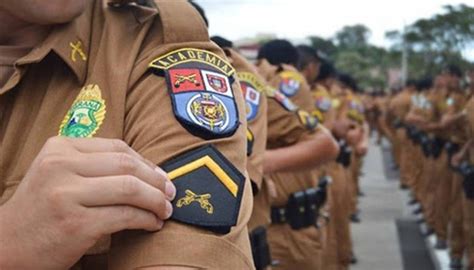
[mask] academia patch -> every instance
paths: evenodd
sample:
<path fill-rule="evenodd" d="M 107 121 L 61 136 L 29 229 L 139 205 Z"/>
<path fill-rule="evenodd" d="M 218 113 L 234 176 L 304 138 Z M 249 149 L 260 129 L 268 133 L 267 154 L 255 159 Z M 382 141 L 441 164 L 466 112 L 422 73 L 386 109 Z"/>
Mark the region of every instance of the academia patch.
<path fill-rule="evenodd" d="M 167 173 L 177 190 L 176 196 L 172 203 L 173 209 L 172 219 L 177 221 L 196 226 L 218 233 L 228 233 L 232 226 L 236 226 L 245 182 L 245 178 L 241 172 L 221 153 L 213 145 L 206 145 L 179 155 L 161 166 Z"/>
<path fill-rule="evenodd" d="M 246 102 L 246 113 L 247 121 L 250 122 L 256 118 L 258 114 L 260 106 L 261 98 L 261 93 L 264 92 L 265 87 L 255 75 L 251 73 L 247 72 L 239 72 L 238 76 L 240 83 L 241 88 Z"/>
<path fill-rule="evenodd" d="M 206 139 L 210 139 L 228 137 L 233 135 L 239 126 L 238 110 L 234 97 L 232 86 L 235 71 L 231 65 L 219 56 L 213 53 L 208 51 L 190 48 L 184 48 L 169 53 L 153 60 L 149 66 L 157 75 L 165 77 L 167 82 L 169 95 L 170 95 L 175 116 L 182 126 L 188 130 L 191 134 Z"/>

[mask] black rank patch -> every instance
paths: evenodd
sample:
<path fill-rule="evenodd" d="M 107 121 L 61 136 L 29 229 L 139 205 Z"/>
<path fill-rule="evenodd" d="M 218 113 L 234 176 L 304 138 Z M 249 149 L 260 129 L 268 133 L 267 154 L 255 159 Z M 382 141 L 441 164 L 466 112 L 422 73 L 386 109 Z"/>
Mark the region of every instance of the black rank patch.
<path fill-rule="evenodd" d="M 212 52 L 191 48 L 182 48 L 155 59 L 148 65 L 156 75 L 165 77 L 173 107 L 173 111 L 177 120 L 193 135 L 206 139 L 222 138 L 232 136 L 239 127 L 239 114 L 232 87 L 235 71 L 233 67 L 225 60 Z"/>
<path fill-rule="evenodd" d="M 173 213 L 171 219 L 184 223 L 196 226 L 218 233 L 224 234 L 229 232 L 232 226 L 236 226 L 241 203 L 245 181 L 245 177 L 212 145 L 207 145 L 182 154 L 175 158 L 165 163 L 162 167 L 168 174 L 170 178 L 176 187 L 177 191 L 176 197 L 173 202 Z"/>
<path fill-rule="evenodd" d="M 298 110 L 297 113 L 299 119 L 302 125 L 303 125 L 309 130 L 313 130 L 317 127 L 318 123 L 318 122 L 317 118 L 307 112 L 303 110 Z"/>

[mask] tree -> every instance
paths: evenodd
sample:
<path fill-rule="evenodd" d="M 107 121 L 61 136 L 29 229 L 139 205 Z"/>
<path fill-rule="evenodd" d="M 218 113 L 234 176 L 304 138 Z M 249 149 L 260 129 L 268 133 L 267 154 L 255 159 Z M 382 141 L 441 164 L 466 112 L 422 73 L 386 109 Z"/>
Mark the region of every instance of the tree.
<path fill-rule="evenodd" d="M 421 19 L 408 26 L 405 32 L 395 31 L 390 31 L 386 33 L 386 37 L 393 42 L 392 50 L 401 50 L 403 45 L 407 46 L 410 56 L 409 70 L 411 74 L 420 76 L 422 72 L 432 75 L 437 74 L 446 64 L 455 64 L 465 68 L 470 64 L 462 57 L 462 51 L 469 47 L 474 45 L 474 8 L 462 4 L 458 6 L 447 5 L 443 7 L 444 13 L 435 15 L 427 19 Z"/>
<path fill-rule="evenodd" d="M 336 33 L 335 40 L 338 45 L 343 48 L 362 48 L 367 46 L 369 38 L 370 38 L 371 32 L 366 26 L 359 24 L 351 26 L 346 26 L 342 29 Z"/>
<path fill-rule="evenodd" d="M 331 58 L 333 58 L 336 54 L 338 50 L 337 46 L 336 46 L 332 40 L 323 38 L 318 36 L 311 36 L 309 37 L 308 37 L 310 41 L 312 46 L 317 49 L 320 53 L 322 53 L 324 57 Z"/>

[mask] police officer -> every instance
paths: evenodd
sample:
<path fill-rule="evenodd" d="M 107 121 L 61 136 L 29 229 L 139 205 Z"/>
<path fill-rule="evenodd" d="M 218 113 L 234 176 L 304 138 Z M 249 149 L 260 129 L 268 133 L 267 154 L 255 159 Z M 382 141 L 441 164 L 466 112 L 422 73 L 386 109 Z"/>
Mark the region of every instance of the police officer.
<path fill-rule="evenodd" d="M 260 76 L 255 66 L 238 53 L 233 47 L 232 42 L 220 36 L 215 36 L 210 39 L 223 49 L 237 72 L 243 94 L 246 102 L 246 109 L 248 125 L 247 138 L 247 154 L 248 158 L 247 167 L 247 171 L 252 182 L 254 200 L 252 214 L 248 225 L 254 263 L 257 270 L 269 269 L 272 263 L 266 233 L 266 229 L 271 222 L 270 215 L 270 199 L 274 192 L 274 183 L 268 178 L 263 178 L 263 170 L 264 154 L 266 149 L 267 133 L 267 89 L 268 85 L 263 77 Z"/>
<path fill-rule="evenodd" d="M 348 201 L 347 203 L 348 194 L 346 174 L 343 165 L 350 166 L 343 160 L 347 160 L 347 148 L 341 147 L 338 162 L 334 161 L 320 167 L 321 174 L 328 174 L 332 180 L 331 184 L 328 188 L 329 192 L 328 204 L 329 218 L 326 241 L 323 253 L 323 268 L 328 270 L 335 269 L 347 269 L 351 259 L 351 254 L 350 223 L 348 217 Z M 336 73 L 332 65 L 326 60 L 320 59 L 315 49 L 308 46 L 298 46 L 300 59 L 298 68 L 305 76 L 308 81 L 312 81 L 313 115 L 332 133 L 334 137 L 343 140 L 346 136 L 349 127 L 337 120 L 337 109 L 333 104 L 333 100 L 328 89 L 330 89 L 335 82 Z M 319 65 L 319 70 L 316 78 L 311 76 Z"/>
<path fill-rule="evenodd" d="M 400 175 L 401 187 L 408 187 L 410 184 L 410 174 L 411 172 L 409 168 L 413 150 L 413 147 L 407 137 L 404 122 L 406 116 L 410 109 L 411 99 L 416 90 L 416 83 L 414 80 L 410 80 L 404 88 L 391 100 L 389 106 L 391 119 L 390 117 L 389 125 L 393 127 L 395 131 L 394 141 L 395 157 L 400 169 L 401 174 Z"/>
<path fill-rule="evenodd" d="M 244 100 L 232 68 L 219 48 L 210 42 L 204 21 L 186 1 L 108 1 L 106 6 L 102 1 L 3 1 L 0 5 L 2 67 L 0 92 L 1 144 L 0 155 L 2 203 L 0 207 L 0 269 L 67 269 L 105 269 L 107 262 L 110 269 L 146 268 L 151 269 L 184 269 L 207 268 L 252 269 L 253 265 L 246 225 L 251 213 L 251 184 L 246 176 L 246 123 Z M 138 229 L 152 232 L 128 231 L 124 229 Z M 108 236 L 116 231 L 111 244 Z"/>
<path fill-rule="evenodd" d="M 279 90 L 277 99 L 282 100 L 287 104 L 292 101 L 304 111 L 287 107 L 294 112 L 300 122 L 307 131 L 307 135 L 294 137 L 288 130 L 284 123 L 288 121 L 277 116 L 269 106 L 269 116 L 280 118 L 278 122 L 269 123 L 269 138 L 268 143 L 269 149 L 266 153 L 264 171 L 275 183 L 277 192 L 276 196 L 272 201 L 272 224 L 269 228 L 268 234 L 272 258 L 279 261 L 278 269 L 321 269 L 322 242 L 321 232 L 317 230 L 314 219 L 309 222 L 304 217 L 304 213 L 312 215 L 304 205 L 304 199 L 308 191 L 316 186 L 318 181 L 314 168 L 337 157 L 338 149 L 337 145 L 330 134 L 316 123 L 309 113 L 312 109 L 312 105 L 309 87 L 301 74 L 297 72 L 295 67 L 298 59 L 297 50 L 289 42 L 282 40 L 275 40 L 264 45 L 259 52 L 257 65 L 262 75 L 267 78 L 271 85 Z M 308 154 L 291 155 L 286 149 L 296 139 L 300 141 L 300 145 L 311 143 L 313 149 L 319 149 L 311 164 L 303 162 L 302 158 L 307 157 Z M 286 215 L 281 215 L 287 211 L 290 218 L 286 220 Z M 318 136 L 319 140 L 309 139 L 314 136 Z M 288 166 L 292 163 L 298 163 L 298 166 Z M 288 134 L 283 137 L 276 134 Z"/>

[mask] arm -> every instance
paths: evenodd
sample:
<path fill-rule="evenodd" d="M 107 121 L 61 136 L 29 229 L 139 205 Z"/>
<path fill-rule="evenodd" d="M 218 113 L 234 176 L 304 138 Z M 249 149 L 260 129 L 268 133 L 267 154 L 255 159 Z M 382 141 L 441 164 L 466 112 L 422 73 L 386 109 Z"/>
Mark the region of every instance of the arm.
<path fill-rule="evenodd" d="M 364 155 L 366 154 L 368 149 L 369 139 L 370 130 L 369 126 L 367 122 L 364 122 L 363 126 L 362 127 L 362 135 L 361 139 L 357 145 L 356 146 L 356 151 L 358 155 Z"/>
<path fill-rule="evenodd" d="M 459 121 L 463 121 L 467 115 L 468 114 L 464 111 L 461 112 L 453 114 L 448 114 L 444 115 L 442 119 L 440 124 L 440 128 L 443 129 L 447 128 L 459 122 Z"/>
<path fill-rule="evenodd" d="M 326 129 L 322 129 L 321 131 L 310 136 L 308 140 L 301 141 L 291 146 L 266 151 L 264 158 L 264 173 L 269 173 L 285 171 L 294 171 L 306 169 L 312 169 L 326 162 L 336 159 L 339 149 L 336 142 Z"/>
<path fill-rule="evenodd" d="M 406 116 L 404 120 L 407 123 L 411 125 L 421 125 L 426 124 L 426 120 L 421 116 L 416 114 L 412 111 L 410 111 Z"/>
<path fill-rule="evenodd" d="M 458 152 L 454 155 L 452 157 L 451 161 L 450 161 L 453 166 L 458 167 L 461 162 L 467 155 L 470 148 L 474 146 L 474 139 L 471 139 L 465 143 L 459 152 Z"/>

